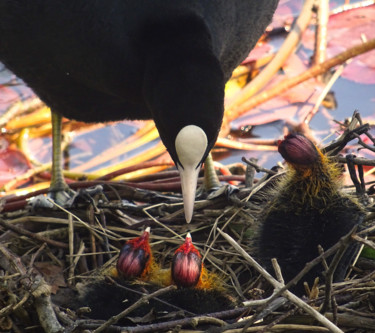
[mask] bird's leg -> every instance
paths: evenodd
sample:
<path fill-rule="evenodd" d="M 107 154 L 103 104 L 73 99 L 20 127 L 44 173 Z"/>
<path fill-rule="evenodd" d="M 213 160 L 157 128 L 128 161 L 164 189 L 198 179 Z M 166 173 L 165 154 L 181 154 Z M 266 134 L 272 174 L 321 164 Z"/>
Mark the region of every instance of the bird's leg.
<path fill-rule="evenodd" d="M 228 201 L 236 200 L 236 197 L 232 195 L 239 190 L 237 187 L 229 184 L 225 185 L 221 184 L 218 176 L 216 173 L 214 166 L 214 162 L 211 153 L 209 153 L 204 163 L 204 189 L 208 194 L 207 199 L 212 199 L 216 198 L 220 196 L 224 196 Z"/>
<path fill-rule="evenodd" d="M 204 166 L 204 183 L 205 189 L 209 192 L 214 191 L 221 187 L 221 185 L 218 177 L 215 170 L 214 166 L 214 162 L 211 153 L 209 153 L 205 161 Z"/>
<path fill-rule="evenodd" d="M 62 116 L 59 114 L 51 111 L 52 133 L 52 163 L 51 182 L 49 192 L 50 197 L 58 204 L 64 204 L 71 198 L 74 193 L 68 186 L 65 181 L 63 176 L 62 163 L 61 141 L 62 129 Z"/>

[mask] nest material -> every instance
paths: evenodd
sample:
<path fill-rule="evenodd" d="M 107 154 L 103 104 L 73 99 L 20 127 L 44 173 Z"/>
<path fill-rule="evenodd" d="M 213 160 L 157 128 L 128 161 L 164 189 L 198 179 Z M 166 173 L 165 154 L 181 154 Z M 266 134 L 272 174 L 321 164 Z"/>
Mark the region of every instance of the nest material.
<path fill-rule="evenodd" d="M 179 327 L 196 331 L 209 330 L 213 332 L 223 332 L 246 327 L 248 331 L 328 331 L 323 320 L 315 309 L 322 310 L 333 326 L 345 331 L 358 332 L 375 331 L 375 262 L 361 257 L 345 282 L 324 286 L 324 280 L 317 286 L 311 287 L 310 300 L 295 299 L 288 294 L 270 296 L 274 287 L 281 294 L 279 282 L 267 276 L 248 255 L 254 252 L 251 246 L 257 219 L 267 201 L 271 182 L 265 178 L 256 181 L 250 188 L 242 186 L 235 190 L 229 185 L 220 192 L 197 202 L 193 223 L 185 224 L 179 194 L 162 194 L 145 190 L 138 190 L 119 183 L 104 182 L 103 191 L 93 196 L 80 196 L 73 208 L 66 209 L 56 206 L 52 209 L 26 209 L 2 214 L 0 221 L 2 230 L 0 240 L 1 291 L 0 296 L 0 329 L 16 332 L 26 330 L 40 332 L 40 324 L 46 332 L 79 332 L 87 329 L 112 332 L 126 331 L 139 332 L 162 331 Z M 119 250 L 126 240 L 136 236 L 147 226 L 151 226 L 151 246 L 156 259 L 162 267 L 168 268 L 174 251 L 183 241 L 184 235 L 190 230 L 195 245 L 201 251 L 207 269 L 221 276 L 225 291 L 233 300 L 228 308 L 213 314 L 195 315 L 191 311 L 175 310 L 168 314 L 137 317 L 134 312 L 155 297 L 173 291 L 174 286 L 160 289 L 139 285 L 133 289 L 147 291 L 143 296 L 138 293 L 133 304 L 124 303 L 124 310 L 114 319 L 87 319 L 88 314 L 81 308 L 73 310 L 58 305 L 53 294 L 62 293 L 65 298 L 74 297 L 77 288 L 108 275 L 115 264 Z M 354 230 L 332 248 L 325 251 L 314 263 L 321 262 L 327 253 L 335 254 L 352 242 L 366 243 L 373 248 L 372 238 L 375 222 L 371 219 L 373 206 L 369 203 L 366 208 L 370 215 L 363 230 L 358 233 Z M 135 324 L 124 327 L 116 323 L 125 317 Z M 344 144 L 353 137 L 353 131 L 348 131 L 341 138 Z M 337 141 L 332 147 L 337 147 Z"/>

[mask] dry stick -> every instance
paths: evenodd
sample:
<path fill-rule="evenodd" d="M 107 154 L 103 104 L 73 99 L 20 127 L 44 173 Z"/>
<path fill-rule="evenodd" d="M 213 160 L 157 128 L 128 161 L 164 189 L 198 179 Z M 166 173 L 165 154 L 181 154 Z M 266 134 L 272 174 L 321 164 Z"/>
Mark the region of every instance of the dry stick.
<path fill-rule="evenodd" d="M 38 98 L 33 97 L 33 98 L 20 102 L 11 105 L 0 118 L 0 127 L 6 126 L 8 122 L 12 119 L 13 119 L 18 115 L 27 110 L 34 110 L 40 108 L 45 104 Z"/>
<path fill-rule="evenodd" d="M 303 269 L 291 280 L 282 288 L 276 292 L 270 297 L 269 301 L 271 301 L 283 293 L 283 291 L 288 289 L 299 281 L 304 276 L 315 266 L 322 261 L 322 259 L 328 257 L 334 253 L 345 244 L 347 244 L 352 239 L 352 235 L 354 234 L 358 227 L 359 226 L 354 226 L 350 232 L 345 235 L 334 245 L 326 251 L 311 261 L 307 263 Z"/>
<path fill-rule="evenodd" d="M 30 268 L 32 268 L 36 259 L 45 248 L 46 247 L 46 243 L 43 243 L 39 248 L 32 256 L 28 266 Z"/>
<path fill-rule="evenodd" d="M 342 134 L 332 143 L 327 146 L 325 146 L 322 150 L 324 154 L 328 154 L 330 156 L 334 156 L 338 154 L 347 144 L 350 141 L 357 138 L 357 135 L 366 134 L 370 129 L 370 124 L 362 124 L 358 125 L 356 112 L 355 111 L 352 117 L 352 121 Z"/>
<path fill-rule="evenodd" d="M 358 136 L 357 139 L 358 139 L 358 143 L 364 147 L 365 148 L 373 152 L 375 152 L 375 144 L 374 142 L 372 146 L 367 144 Z M 366 133 L 367 137 L 371 138 L 371 137 L 370 133 Z"/>
<path fill-rule="evenodd" d="M 146 295 L 142 296 L 139 300 L 130 306 L 120 313 L 112 317 L 102 325 L 93 331 L 93 333 L 97 333 L 105 331 L 110 325 L 114 324 L 127 315 L 136 309 L 144 304 L 148 303 L 149 300 L 155 297 L 157 297 L 163 294 L 173 290 L 176 289 L 176 286 L 172 285 L 165 288 L 160 289 L 153 293 Z"/>
<path fill-rule="evenodd" d="M 40 323 L 46 333 L 57 333 L 64 332 L 64 328 L 60 324 L 57 319 L 52 307 L 51 296 L 50 298 L 51 289 L 50 287 L 39 274 L 31 278 L 31 274 L 27 276 L 27 270 L 20 258 L 7 249 L 4 245 L 0 243 L 0 251 L 8 263 L 7 264 L 17 271 L 23 278 L 20 281 L 26 290 L 31 292 L 34 297 L 34 303 Z"/>
<path fill-rule="evenodd" d="M 69 267 L 68 282 L 70 285 L 74 285 L 74 268 L 75 270 L 74 261 L 74 227 L 73 222 L 72 215 L 68 215 L 68 221 L 69 241 Z"/>
<path fill-rule="evenodd" d="M 364 1 L 352 3 L 347 3 L 338 7 L 337 7 L 330 12 L 330 15 L 334 15 L 343 13 L 343 12 L 359 8 L 362 8 L 370 6 L 374 4 L 375 4 L 375 1 L 373 0 L 364 0 Z"/>
<path fill-rule="evenodd" d="M 240 329 L 233 329 L 222 332 L 225 333 L 232 333 L 253 332 L 258 333 L 266 329 L 267 329 L 266 333 L 267 332 L 289 332 L 293 331 L 298 332 L 330 332 L 330 330 L 326 328 L 322 327 L 308 325 L 292 324 L 278 324 L 269 329 L 266 328 L 269 327 L 265 325 L 248 328 L 246 330 Z M 179 332 L 183 333 L 183 330 Z"/>
<path fill-rule="evenodd" d="M 358 232 L 359 237 L 360 236 L 367 235 L 371 233 L 375 230 L 375 224 L 365 229 Z"/>
<path fill-rule="evenodd" d="M 358 236 L 359 235 L 352 235 L 353 239 L 373 249 L 374 251 L 375 249 L 375 242 L 372 241 Z"/>
<path fill-rule="evenodd" d="M 110 281 L 110 283 L 121 289 L 128 291 L 129 293 L 133 293 L 141 297 L 142 296 L 144 295 L 144 292 L 139 291 L 134 289 L 135 288 L 130 288 L 120 284 L 117 282 L 112 278 L 108 276 L 106 276 L 106 280 Z M 153 297 L 154 301 L 158 302 L 167 306 L 168 307 L 178 311 L 182 311 L 186 314 L 190 316 L 196 316 L 196 314 L 180 307 L 175 305 L 156 297 Z"/>
<path fill-rule="evenodd" d="M 249 311 L 247 307 L 242 307 L 229 310 L 219 311 L 221 312 L 208 313 L 208 314 L 174 320 L 151 324 L 126 327 L 111 326 L 110 328 L 118 329 L 122 332 L 143 333 L 164 331 L 173 329 L 177 327 L 195 326 L 208 323 L 222 325 L 224 322 L 221 320 L 228 319 L 236 319 Z M 97 327 L 99 325 L 92 324 L 90 323 L 86 324 L 84 320 L 77 320 L 75 324 L 80 328 L 92 329 Z M 212 323 L 212 318 L 219 319 Z M 207 332 L 211 332 L 208 329 Z M 201 332 L 199 331 L 193 331 L 196 332 Z"/>
<path fill-rule="evenodd" d="M 235 96 L 229 103 L 226 109 L 226 114 L 228 121 L 233 119 L 231 112 L 251 97 L 255 95 L 258 91 L 264 87 L 284 63 L 293 51 L 301 38 L 302 34 L 306 29 L 310 21 L 312 14 L 312 8 L 315 0 L 306 0 L 300 15 L 288 35 L 280 49 L 270 63 L 264 68 L 260 74 L 256 77 Z"/>
<path fill-rule="evenodd" d="M 330 264 L 329 268 L 328 269 L 325 273 L 325 298 L 321 311 L 323 314 L 328 311 L 329 308 L 331 308 L 332 291 L 333 275 L 340 261 L 345 253 L 345 252 L 350 244 L 348 243 L 344 243 L 336 253 Z"/>
<path fill-rule="evenodd" d="M 266 173 L 270 175 L 276 175 L 277 173 L 278 172 L 268 169 L 264 168 L 260 166 L 255 162 L 250 159 L 249 160 L 244 157 L 242 157 L 242 161 L 248 165 L 253 167 L 255 170 L 255 171 L 259 173 L 262 172 Z"/>
<path fill-rule="evenodd" d="M 350 60 L 349 60 L 344 64 L 340 65 L 339 67 L 332 76 L 329 81 L 321 92 L 314 106 L 310 112 L 308 113 L 303 121 L 307 125 L 318 111 L 321 104 L 334 84 L 341 75 L 346 66 Z"/>
<path fill-rule="evenodd" d="M 53 309 L 56 314 L 57 318 L 59 319 L 60 323 L 64 325 L 66 329 L 65 332 L 66 333 L 73 331 L 70 328 L 76 327 L 77 326 L 74 320 L 73 321 L 69 315 L 72 315 L 69 313 L 68 315 L 68 311 L 66 312 L 65 312 L 61 309 L 57 305 L 53 304 Z"/>
<path fill-rule="evenodd" d="M 89 237 L 91 252 L 93 253 L 92 260 L 92 265 L 95 270 L 98 266 L 97 257 L 95 254 L 97 251 L 97 247 L 96 238 L 94 233 L 90 231 L 89 233 Z M 90 204 L 88 209 L 88 213 L 89 225 L 93 228 L 95 228 L 95 223 L 94 208 L 92 204 Z"/>
<path fill-rule="evenodd" d="M 42 236 L 38 235 L 27 230 L 21 227 L 11 224 L 0 218 L 0 225 L 19 234 L 30 237 L 30 238 L 34 239 L 43 243 L 47 243 L 47 244 L 55 247 L 67 249 L 68 247 L 69 246 L 65 243 L 57 241 L 52 240 Z"/>
<path fill-rule="evenodd" d="M 269 332 L 271 328 L 273 328 L 278 325 L 279 322 L 283 321 L 295 313 L 298 309 L 298 308 L 296 305 L 294 308 L 290 310 L 278 317 L 266 326 L 261 331 L 260 329 L 259 333 L 264 333 Z M 321 326 L 320 328 L 322 328 Z"/>
<path fill-rule="evenodd" d="M 349 59 L 371 50 L 375 48 L 375 38 L 364 43 L 353 47 L 343 52 L 319 65 L 316 65 L 307 70 L 299 76 L 288 78 L 284 80 L 276 86 L 273 87 L 258 94 L 247 101 L 234 110 L 236 118 L 256 106 L 266 101 L 283 93 L 289 89 L 305 81 L 323 73 L 333 67 L 343 63 Z"/>
<path fill-rule="evenodd" d="M 354 157 L 353 160 L 354 164 L 358 165 L 375 166 L 375 161 L 374 159 L 370 159 L 359 157 Z M 339 161 L 338 162 L 346 164 L 347 162 L 347 161 L 346 157 L 338 156 L 334 158 L 336 159 L 335 160 Z"/>
<path fill-rule="evenodd" d="M 131 166 L 123 168 L 113 171 L 98 178 L 95 180 L 109 180 L 121 175 L 142 169 L 153 168 L 151 167 L 160 166 L 172 166 L 175 164 L 171 162 L 162 162 L 148 161 L 150 162 L 145 162 L 141 163 Z"/>
<path fill-rule="evenodd" d="M 332 332 L 335 333 L 342 333 L 344 332 L 322 315 L 288 290 L 284 291 L 283 296 L 309 314 Z M 218 227 L 217 229 L 220 233 L 244 258 L 254 268 L 270 283 L 274 286 L 275 289 L 280 289 L 285 286 L 274 278 L 266 271 L 247 253 L 241 248 L 233 238 L 226 233 L 222 232 Z"/>
<path fill-rule="evenodd" d="M 253 158 L 253 157 L 248 160 L 245 159 L 245 157 L 242 157 L 242 161 L 246 163 L 246 167 L 245 176 L 245 187 L 250 189 L 251 185 L 252 187 L 254 182 L 256 169 L 252 163 L 257 164 L 258 160 L 259 159 Z M 247 161 L 250 163 L 247 163 L 245 162 Z"/>
<path fill-rule="evenodd" d="M 50 293 L 44 293 L 37 296 L 34 301 L 35 307 L 37 311 L 40 323 L 46 333 L 56 333 L 65 332 L 65 330 L 58 321 L 52 305 Z"/>
<path fill-rule="evenodd" d="M 166 322 L 162 322 L 148 325 L 133 327 L 121 327 L 121 332 L 143 333 L 150 332 L 159 332 L 167 330 L 170 332 L 174 329 L 179 326 L 191 326 L 195 328 L 199 325 L 211 325 L 222 326 L 226 323 L 224 321 L 210 316 L 204 315 L 200 315 L 202 316 L 198 316 L 191 318 L 186 318 L 178 320 Z M 183 332 L 184 330 L 179 329 L 178 332 Z M 194 331 L 189 332 L 202 332 L 200 331 Z"/>
<path fill-rule="evenodd" d="M 282 275 L 281 269 L 278 263 L 276 258 L 272 258 L 271 260 L 273 268 L 275 272 L 276 277 L 279 283 L 285 284 L 285 282 Z"/>
<path fill-rule="evenodd" d="M 326 59 L 327 34 L 327 27 L 329 15 L 329 1 L 325 0 L 319 0 L 317 6 L 317 21 L 315 37 L 315 43 L 313 61 L 313 65 L 317 65 L 325 61 Z"/>
<path fill-rule="evenodd" d="M 81 239 L 80 246 L 75 257 L 74 256 L 73 265 L 73 271 L 74 271 L 78 263 L 81 258 L 81 257 L 85 250 L 85 245 L 83 241 Z"/>

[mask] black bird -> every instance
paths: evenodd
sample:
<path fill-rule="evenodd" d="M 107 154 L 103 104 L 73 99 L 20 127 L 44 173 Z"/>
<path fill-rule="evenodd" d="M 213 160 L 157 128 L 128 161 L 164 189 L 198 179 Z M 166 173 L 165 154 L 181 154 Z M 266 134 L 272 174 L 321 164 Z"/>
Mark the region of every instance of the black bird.
<path fill-rule="evenodd" d="M 336 243 L 356 225 L 362 223 L 364 216 L 364 210 L 358 202 L 340 191 L 340 168 L 326 156 L 311 141 L 301 134 L 291 134 L 279 143 L 278 150 L 288 164 L 286 176 L 275 188 L 273 198 L 265 209 L 261 218 L 258 248 L 258 256 L 265 267 L 272 273 L 271 259 L 276 257 L 280 265 L 285 282 L 289 282 L 293 278 L 304 268 L 305 264 L 318 256 L 318 244 L 326 250 Z M 334 277 L 335 281 L 343 280 L 346 272 L 352 261 L 356 246 L 348 249 L 337 267 Z M 315 277 L 320 276 L 323 269 L 322 265 L 317 265 L 302 280 L 312 283 Z M 299 294 L 303 294 L 303 285 L 300 283 L 292 290 Z"/>
<path fill-rule="evenodd" d="M 0 0 L 0 59 L 7 67 L 24 80 L 53 111 L 54 138 L 53 173 L 50 191 L 59 193 L 68 189 L 61 172 L 60 136 L 61 130 L 61 116 L 87 122 L 101 122 L 128 119 L 153 119 L 164 143 L 181 174 L 186 220 L 190 221 L 192 217 L 197 176 L 201 165 L 217 139 L 223 116 L 224 83 L 230 78 L 232 71 L 251 50 L 271 19 L 279 0 L 219 0 L 209 1 L 187 0 L 100 0 L 96 1 L 76 0 Z"/>

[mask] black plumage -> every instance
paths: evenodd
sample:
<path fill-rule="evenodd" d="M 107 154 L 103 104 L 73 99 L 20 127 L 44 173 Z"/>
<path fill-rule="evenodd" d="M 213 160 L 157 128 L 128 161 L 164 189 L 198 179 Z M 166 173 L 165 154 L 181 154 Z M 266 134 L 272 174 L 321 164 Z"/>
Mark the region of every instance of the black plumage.
<path fill-rule="evenodd" d="M 197 170 L 215 143 L 223 117 L 224 84 L 229 78 L 232 71 L 251 50 L 271 19 L 278 1 L 238 0 L 195 1 L 171 0 L 112 0 L 92 1 L 76 0 L 72 1 L 52 0 L 0 0 L 0 60 L 26 82 L 53 111 L 66 117 L 87 122 L 97 122 L 128 119 L 154 119 L 162 140 L 182 174 L 184 196 L 191 198 L 185 203 L 191 211 L 195 190 Z M 192 156 L 185 148 L 177 149 L 176 137 L 184 127 L 195 124 L 203 132 L 202 139 L 197 128 L 191 128 L 181 138 L 182 143 L 197 138 L 198 144 L 194 141 L 190 142 L 192 146 L 198 145 Z M 52 184 L 55 190 L 66 186 L 61 179 Z M 59 163 L 57 156 L 53 162 Z"/>
<path fill-rule="evenodd" d="M 140 285 L 135 283 L 131 284 L 127 282 L 118 280 L 115 284 L 107 282 L 103 279 L 99 278 L 97 281 L 84 284 L 79 284 L 77 291 L 62 289 L 52 297 L 55 304 L 75 310 L 84 307 L 89 307 L 91 311 L 85 315 L 89 318 L 105 320 L 118 314 L 136 302 L 146 293 L 151 293 L 156 291 L 160 287 L 150 284 L 144 284 Z M 228 294 L 222 291 L 192 288 L 180 288 L 170 291 L 156 298 L 151 298 L 150 301 L 137 308 L 119 323 L 125 325 L 134 324 L 129 319 L 129 317 L 145 316 L 150 313 L 154 314 L 149 317 L 149 321 L 162 320 L 166 313 L 174 312 L 177 317 L 180 311 L 186 311 L 189 315 L 194 314 L 204 314 L 233 309 L 238 306 L 238 302 Z"/>
<path fill-rule="evenodd" d="M 356 225 L 360 224 L 364 217 L 364 211 L 358 202 L 340 191 L 340 168 L 326 156 L 308 139 L 300 134 L 287 136 L 279 145 L 279 151 L 285 159 L 288 165 L 286 177 L 275 187 L 274 196 L 260 218 L 260 230 L 258 244 L 258 256 L 265 267 L 272 273 L 271 259 L 276 257 L 280 265 L 285 282 L 289 282 L 293 278 L 304 268 L 305 264 L 318 256 L 318 244 L 327 250 L 335 244 Z M 342 281 L 352 261 L 356 246 L 352 246 L 347 250 L 337 268 L 334 277 L 335 281 Z M 307 281 L 311 285 L 316 276 L 322 278 L 323 265 L 319 264 L 312 269 L 293 290 L 299 294 L 303 293 L 303 281 Z"/>

